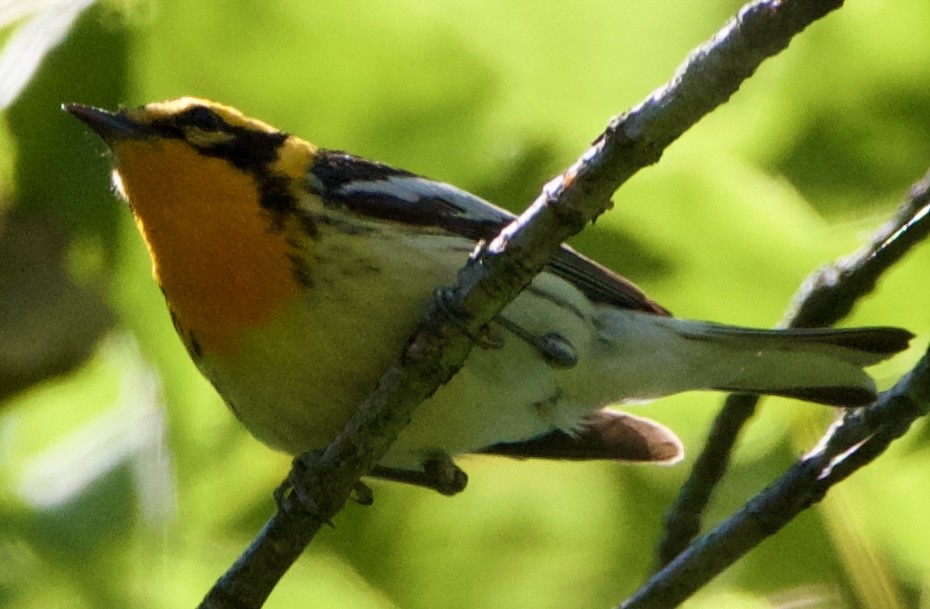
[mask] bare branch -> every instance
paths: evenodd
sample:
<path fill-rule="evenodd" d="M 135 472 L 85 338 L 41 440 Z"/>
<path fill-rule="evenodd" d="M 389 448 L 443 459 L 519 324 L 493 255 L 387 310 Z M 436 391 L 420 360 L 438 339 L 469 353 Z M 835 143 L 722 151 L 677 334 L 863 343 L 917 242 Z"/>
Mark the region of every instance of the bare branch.
<path fill-rule="evenodd" d="M 806 279 L 793 299 L 782 325 L 788 327 L 823 327 L 832 325 L 849 313 L 857 302 L 873 290 L 882 274 L 930 234 L 930 171 L 910 189 L 912 190 L 892 218 L 876 231 L 867 245 L 833 265 L 818 269 Z M 695 462 L 691 473 L 665 520 L 666 534 L 658 549 L 659 565 L 667 564 L 687 546 L 700 530 L 702 517 L 712 494 L 727 469 L 732 451 L 743 427 L 754 413 L 759 397 L 754 395 L 730 395 L 713 423 L 704 449 Z"/>
<path fill-rule="evenodd" d="M 871 406 L 850 412 L 814 450 L 795 464 L 787 473 L 744 505 L 740 510 L 709 533 L 698 539 L 653 577 L 620 607 L 624 609 L 656 609 L 676 606 L 763 540 L 777 532 L 803 510 L 820 501 L 831 487 L 876 458 L 895 439 L 903 434 L 916 419 L 927 414 L 930 409 L 930 357 L 926 353 L 912 371 L 886 392 Z"/>
<path fill-rule="evenodd" d="M 840 260 L 834 265 L 820 269 L 806 279 L 787 314 L 785 324 L 790 327 L 823 327 L 834 323 L 849 313 L 858 301 L 873 290 L 882 274 L 901 259 L 916 245 L 922 242 L 930 232 L 930 171 L 923 178 L 912 186 L 906 199 L 898 208 L 893 217 L 875 232 L 869 243 L 850 256 Z"/>
<path fill-rule="evenodd" d="M 665 534 L 657 549 L 657 566 L 662 567 L 670 562 L 685 549 L 700 532 L 704 513 L 715 490 L 728 469 L 732 452 L 745 425 L 754 414 L 760 397 L 752 394 L 731 394 L 726 398 L 724 406 L 713 422 L 703 449 L 695 460 L 691 473 L 681 488 L 675 501 L 669 509 L 665 518 Z"/>
<path fill-rule="evenodd" d="M 542 270 L 557 246 L 610 206 L 609 196 L 638 170 L 657 161 L 664 149 L 703 116 L 728 99 L 765 59 L 778 53 L 806 26 L 841 5 L 841 0 L 764 0 L 748 5 L 706 45 L 694 52 L 670 82 L 634 109 L 612 121 L 605 132 L 565 173 L 549 183 L 528 210 L 489 244 L 478 249 L 460 273 L 457 287 L 442 292 L 425 323 L 417 330 L 404 353 L 402 365 L 387 371 L 378 389 L 358 409 L 337 439 L 320 455 L 295 461 L 308 466 L 305 472 L 292 471 L 292 478 L 301 478 L 296 486 L 312 490 L 313 514 L 303 513 L 291 492 L 280 497 L 284 508 L 269 522 L 248 550 L 211 590 L 200 607 L 230 607 L 254 609 L 261 606 L 270 591 L 322 525 L 338 513 L 359 478 L 372 469 L 408 421 L 413 409 L 459 369 L 485 325 Z"/>

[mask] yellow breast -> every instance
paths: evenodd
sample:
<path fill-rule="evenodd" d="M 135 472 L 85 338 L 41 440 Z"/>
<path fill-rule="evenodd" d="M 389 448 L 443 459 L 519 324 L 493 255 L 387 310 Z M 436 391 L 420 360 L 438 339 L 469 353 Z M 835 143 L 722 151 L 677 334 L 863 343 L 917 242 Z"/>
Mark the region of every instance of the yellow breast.
<path fill-rule="evenodd" d="M 120 141 L 117 145 L 117 185 L 131 204 L 137 225 L 145 240 L 153 262 L 153 274 L 164 292 L 169 305 L 186 342 L 219 354 L 234 352 L 240 332 L 266 322 L 281 305 L 294 299 L 301 288 L 294 276 L 291 246 L 269 210 L 262 209 L 259 190 L 254 177 L 223 160 L 200 154 L 183 141 L 166 139 Z"/>

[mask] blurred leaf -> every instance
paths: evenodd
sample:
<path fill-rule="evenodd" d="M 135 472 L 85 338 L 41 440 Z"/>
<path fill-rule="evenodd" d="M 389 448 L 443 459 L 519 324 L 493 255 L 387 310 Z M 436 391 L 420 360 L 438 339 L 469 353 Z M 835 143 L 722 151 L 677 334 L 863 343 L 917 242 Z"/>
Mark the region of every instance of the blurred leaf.
<path fill-rule="evenodd" d="M 76 19 L 94 0 L 46 0 L 42 2 L 22 0 L 10 0 L 0 7 L 0 29 L 20 21 L 11 35 L 5 40 L 0 57 L 0 110 L 6 109 L 28 83 L 49 51 L 61 41 L 71 28 Z"/>
<path fill-rule="evenodd" d="M 123 42 L 123 35 L 102 30 L 95 20 L 84 18 L 62 46 L 48 56 L 42 68 L 6 114 L 12 145 L 16 146 L 13 188 L 2 196 L 10 198 L 10 204 L 0 208 L 0 364 L 0 398 L 8 396 L 52 376 L 72 370 L 88 357 L 97 341 L 113 322 L 113 315 L 101 297 L 100 287 L 112 253 L 115 223 L 111 213 L 102 213 L 100 204 L 106 197 L 100 191 L 105 182 L 105 163 L 85 154 L 84 169 L 72 162 L 87 141 L 58 109 L 63 101 L 82 97 L 101 86 L 117 96 L 118 70 L 93 78 L 72 79 L 72 75 L 85 73 L 92 56 L 107 45 L 118 52 Z M 33 25 L 40 29 L 46 16 L 65 28 L 87 3 L 71 2 L 63 6 L 49 3 Z M 85 243 L 84 252 L 99 251 L 99 255 L 85 256 L 80 284 L 71 275 L 71 256 L 77 241 Z M 19 3 L 11 3 L 5 9 L 12 12 Z M 89 11 L 92 18 L 99 11 Z"/>
<path fill-rule="evenodd" d="M 46 221 L 19 213 L 7 215 L 0 231 L 0 401 L 48 377 L 71 371 L 89 356 L 97 340 L 114 320 L 101 299 L 99 293 L 74 283 L 64 267 L 68 242 L 68 233 Z"/>

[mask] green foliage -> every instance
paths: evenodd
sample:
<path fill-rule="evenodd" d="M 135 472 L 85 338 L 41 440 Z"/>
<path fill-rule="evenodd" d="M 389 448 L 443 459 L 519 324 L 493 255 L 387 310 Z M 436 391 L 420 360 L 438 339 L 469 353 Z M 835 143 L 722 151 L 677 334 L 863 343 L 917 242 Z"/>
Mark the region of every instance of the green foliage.
<path fill-rule="evenodd" d="M 94 7 L 84 14 L 3 118 L 4 175 L 13 176 L 0 193 L 0 240 L 14 212 L 49 223 L 68 234 L 67 256 L 54 261 L 97 301 L 56 322 L 92 355 L 75 372 L 43 367 L 45 380 L 0 405 L 0 601 L 3 607 L 193 607 L 274 509 L 270 493 L 288 469 L 288 460 L 249 438 L 197 373 L 174 334 L 127 210 L 108 194 L 102 145 L 57 109 L 62 102 L 133 105 L 188 93 L 220 100 L 327 147 L 346 149 L 461 186 L 519 210 L 549 178 L 575 158 L 610 119 L 664 82 L 691 48 L 711 35 L 738 5 L 594 1 L 571 5 L 555 1 L 243 2 L 161 0 Z M 616 208 L 575 240 L 579 248 L 630 276 L 678 315 L 763 326 L 775 324 L 796 286 L 810 270 L 852 250 L 893 208 L 930 160 L 930 38 L 924 34 L 930 7 L 918 0 L 852 4 L 810 29 L 719 109 L 616 195 Z M 455 500 L 376 482 L 374 507 L 348 506 L 271 596 L 268 607 L 606 607 L 633 590 L 650 571 L 663 513 L 689 469 L 514 462 L 477 457 L 463 460 L 472 484 Z M 693 607 L 749 607 L 814 598 L 826 606 L 906 606 L 930 579 L 930 557 L 921 507 L 930 502 L 930 465 L 923 442 L 911 436 L 701 593 Z M 749 431 L 712 515 L 721 519 L 814 442 L 831 414 L 820 408 L 771 398 Z M 900 325 L 927 335 L 930 257 L 926 249 L 908 258 L 848 322 Z M 677 429 L 694 455 L 718 399 L 688 394 L 636 409 Z M 887 386 L 916 359 L 916 350 L 875 370 Z M 0 302 L 22 293 L 6 284 Z M 91 335 L 75 329 L 96 319 Z"/>

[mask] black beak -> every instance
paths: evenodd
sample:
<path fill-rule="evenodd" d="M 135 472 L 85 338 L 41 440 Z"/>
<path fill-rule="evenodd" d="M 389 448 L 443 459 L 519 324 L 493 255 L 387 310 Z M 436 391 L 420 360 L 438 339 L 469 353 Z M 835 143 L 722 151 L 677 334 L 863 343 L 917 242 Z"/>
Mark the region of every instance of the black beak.
<path fill-rule="evenodd" d="M 132 119 L 124 112 L 114 112 L 90 106 L 73 103 L 62 104 L 62 109 L 70 113 L 89 127 L 109 145 L 121 139 L 142 139 L 148 136 L 149 132 L 145 126 Z"/>

